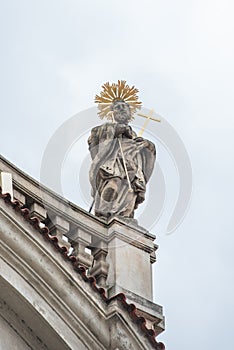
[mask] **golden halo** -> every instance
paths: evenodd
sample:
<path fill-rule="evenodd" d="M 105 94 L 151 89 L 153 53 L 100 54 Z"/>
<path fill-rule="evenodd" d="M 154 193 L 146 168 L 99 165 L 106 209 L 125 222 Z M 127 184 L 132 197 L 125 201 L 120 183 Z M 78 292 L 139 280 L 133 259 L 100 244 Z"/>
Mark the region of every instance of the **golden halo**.
<path fill-rule="evenodd" d="M 134 86 L 130 87 L 126 85 L 126 81 L 122 80 L 118 80 L 117 84 L 113 83 L 111 86 L 109 82 L 107 82 L 102 86 L 103 90 L 100 94 L 100 96 L 96 95 L 95 98 L 95 103 L 98 103 L 98 107 L 99 111 L 98 113 L 101 119 L 105 117 L 110 120 L 112 120 L 111 105 L 116 101 L 122 101 L 126 102 L 129 106 L 131 115 L 131 120 L 133 120 L 136 110 L 141 108 L 141 102 L 138 101 L 138 95 L 137 97 L 138 90 Z"/>

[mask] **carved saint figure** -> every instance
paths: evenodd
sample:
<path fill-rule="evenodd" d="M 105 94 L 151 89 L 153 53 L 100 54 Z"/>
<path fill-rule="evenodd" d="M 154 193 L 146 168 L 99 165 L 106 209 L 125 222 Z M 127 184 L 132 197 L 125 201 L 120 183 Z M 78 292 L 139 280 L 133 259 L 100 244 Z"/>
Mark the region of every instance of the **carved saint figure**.
<path fill-rule="evenodd" d="M 94 211 L 96 216 L 105 218 L 109 218 L 115 216 L 120 216 L 130 218 L 134 218 L 134 211 L 145 198 L 146 185 L 152 173 L 154 165 L 156 153 L 154 143 L 137 136 L 128 123 L 133 117 L 131 111 L 131 106 L 122 95 L 122 98 L 113 97 L 109 106 L 109 114 L 112 120 L 104 124 L 93 128 L 89 137 L 88 142 L 92 160 L 92 164 L 90 170 L 90 180 L 92 188 L 92 195 L 94 199 Z M 120 81 L 119 85 L 126 82 Z M 131 105 L 136 108 L 134 104 Z"/>

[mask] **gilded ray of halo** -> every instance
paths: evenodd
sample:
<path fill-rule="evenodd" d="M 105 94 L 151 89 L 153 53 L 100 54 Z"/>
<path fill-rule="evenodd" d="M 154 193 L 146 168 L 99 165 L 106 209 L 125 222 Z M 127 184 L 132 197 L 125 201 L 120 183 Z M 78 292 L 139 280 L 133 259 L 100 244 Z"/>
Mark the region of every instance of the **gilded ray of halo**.
<path fill-rule="evenodd" d="M 100 96 L 96 95 L 95 97 L 95 101 L 98 105 L 99 112 L 98 113 L 100 118 L 103 119 L 104 117 L 110 120 L 112 120 L 111 106 L 113 102 L 118 100 L 123 101 L 129 104 L 131 115 L 131 120 L 133 120 L 136 110 L 141 108 L 141 103 L 138 99 L 137 95 L 138 91 L 134 86 L 130 87 L 126 85 L 126 81 L 122 80 L 118 80 L 117 84 L 113 83 L 110 85 L 109 81 L 102 85 L 103 90 L 100 94 Z"/>

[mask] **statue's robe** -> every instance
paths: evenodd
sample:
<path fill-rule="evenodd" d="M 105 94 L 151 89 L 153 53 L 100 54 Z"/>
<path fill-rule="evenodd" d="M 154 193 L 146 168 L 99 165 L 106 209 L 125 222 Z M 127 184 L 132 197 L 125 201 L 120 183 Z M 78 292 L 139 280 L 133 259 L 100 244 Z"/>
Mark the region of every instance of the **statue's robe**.
<path fill-rule="evenodd" d="M 92 195 L 94 199 L 94 205 L 95 215 L 107 218 L 118 215 L 132 218 L 134 215 L 134 211 L 140 203 L 144 201 L 145 197 L 146 185 L 152 173 L 154 165 L 156 152 L 153 142 L 143 140 L 138 142 L 133 139 L 137 137 L 134 131 L 130 128 L 130 132 L 132 139 L 123 135 L 119 139 L 121 143 L 127 169 L 133 191 L 129 191 L 129 187 L 124 166 L 123 159 L 118 139 L 115 137 L 116 131 L 117 123 L 106 123 L 92 129 L 91 134 L 88 140 L 89 148 L 92 159 L 92 164 L 90 170 L 90 181 L 92 188 Z"/>

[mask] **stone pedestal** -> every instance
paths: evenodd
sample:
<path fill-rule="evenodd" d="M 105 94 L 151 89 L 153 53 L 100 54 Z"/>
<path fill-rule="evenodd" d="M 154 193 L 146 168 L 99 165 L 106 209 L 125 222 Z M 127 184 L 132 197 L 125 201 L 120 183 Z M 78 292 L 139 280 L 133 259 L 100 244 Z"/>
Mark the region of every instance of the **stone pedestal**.
<path fill-rule="evenodd" d="M 162 312 L 162 307 L 153 302 L 152 269 L 152 263 L 156 261 L 155 252 L 158 247 L 154 244 L 155 236 L 151 234 L 143 228 L 120 219 L 113 219 L 107 226 L 106 237 L 105 241 L 108 253 L 106 257 L 106 262 L 109 267 L 106 282 L 108 297 L 111 297 L 119 293 L 123 293 L 127 296 L 127 301 L 134 304 L 137 308 L 137 315 L 145 317 L 148 327 L 155 330 L 156 334 L 161 333 L 164 329 L 164 318 Z"/>
<path fill-rule="evenodd" d="M 107 232 L 108 242 L 108 254 L 106 259 L 109 265 L 109 271 L 107 279 L 107 284 L 110 296 L 117 293 L 122 292 L 123 289 L 132 292 L 149 300 L 153 299 L 152 290 L 152 275 L 151 254 L 158 248 L 153 242 L 155 237 L 139 226 L 132 226 L 118 220 L 113 220 Z"/>

